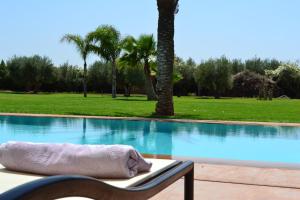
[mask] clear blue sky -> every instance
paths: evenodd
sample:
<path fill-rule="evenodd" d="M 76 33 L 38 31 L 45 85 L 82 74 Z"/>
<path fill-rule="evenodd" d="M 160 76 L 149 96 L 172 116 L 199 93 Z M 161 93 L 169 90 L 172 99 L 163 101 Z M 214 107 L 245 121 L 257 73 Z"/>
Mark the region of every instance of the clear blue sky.
<path fill-rule="evenodd" d="M 225 55 L 231 58 L 237 58 L 246 59 L 256 56 L 264 58 L 275 58 L 294 61 L 300 59 L 300 0 L 180 0 L 180 10 L 176 17 L 176 25 L 175 48 L 177 55 L 184 58 L 192 57 L 198 62 L 204 59 Z M 136 36 L 143 33 L 153 33 L 156 37 L 157 21 L 157 15 L 156 0 L 1 0 L 0 19 L 0 59 L 7 59 L 15 55 L 30 55 L 37 54 L 49 56 L 55 64 L 61 64 L 67 61 L 72 64 L 83 65 L 74 47 L 58 42 L 65 33 L 74 33 L 83 35 L 102 24 L 111 24 L 118 28 L 124 36 L 130 34 Z M 96 58 L 92 56 L 89 60 L 90 64 Z"/>

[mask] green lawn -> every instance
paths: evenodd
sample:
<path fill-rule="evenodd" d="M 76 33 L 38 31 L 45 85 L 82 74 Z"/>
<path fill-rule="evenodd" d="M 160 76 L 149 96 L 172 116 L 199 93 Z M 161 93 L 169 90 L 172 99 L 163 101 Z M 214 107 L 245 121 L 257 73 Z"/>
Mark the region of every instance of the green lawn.
<path fill-rule="evenodd" d="M 105 95 L 89 94 L 88 98 L 83 98 L 81 94 L 26 94 L 4 93 L 0 93 L 0 112 L 23 113 L 61 114 L 82 115 L 112 116 L 147 117 L 151 117 L 155 106 L 155 102 L 148 102 L 144 96 L 137 96 L 126 98 L 121 96 L 116 99 L 112 99 L 110 95 Z M 173 118 L 196 119 L 223 120 L 250 121 L 295 122 L 300 122 L 300 100 L 285 100 L 259 101 L 255 99 L 230 98 L 224 99 L 203 99 L 195 97 L 174 97 L 176 116 Z"/>

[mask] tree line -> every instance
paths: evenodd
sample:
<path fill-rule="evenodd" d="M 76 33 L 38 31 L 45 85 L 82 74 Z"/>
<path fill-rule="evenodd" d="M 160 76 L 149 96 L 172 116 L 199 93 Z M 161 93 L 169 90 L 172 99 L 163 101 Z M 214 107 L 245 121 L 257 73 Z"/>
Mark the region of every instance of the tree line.
<path fill-rule="evenodd" d="M 243 61 L 236 59 L 231 60 L 225 57 L 213 59 L 209 59 L 198 64 L 191 58 L 185 60 L 176 56 L 174 62 L 173 89 L 174 95 L 179 96 L 193 95 L 206 96 L 213 96 L 217 98 L 224 96 L 247 97 L 260 97 L 265 99 L 271 96 L 274 97 L 285 95 L 291 98 L 300 98 L 300 67 L 295 63 L 288 63 L 279 61 L 275 59 L 270 60 L 266 59 L 254 58 Z M 2 60 L 0 64 L 0 90 L 6 90 L 32 92 L 84 92 L 83 82 L 86 77 L 86 88 L 88 92 L 105 93 L 112 93 L 112 63 L 102 60 L 96 62 L 87 67 L 85 75 L 84 68 L 65 63 L 59 66 L 55 66 L 50 58 L 36 55 L 29 57 L 13 57 L 5 62 Z M 116 91 L 130 97 L 130 93 L 140 93 L 144 94 L 148 92 L 148 99 L 151 100 L 155 99 L 156 69 L 155 59 L 151 60 L 145 68 L 145 60 L 141 54 L 139 60 L 144 60 L 143 62 L 137 62 L 136 53 L 133 53 L 132 47 L 127 46 L 128 50 L 123 57 L 116 61 Z M 134 40 L 134 38 L 127 38 L 127 40 Z M 128 45 L 132 45 L 131 41 Z M 133 45 L 135 49 L 137 45 Z"/>
<path fill-rule="evenodd" d="M 265 59 L 255 58 L 247 60 L 244 62 L 236 59 L 230 60 L 225 57 L 222 57 L 217 59 L 210 59 L 200 64 L 195 70 L 194 77 L 200 94 L 212 95 L 216 98 L 223 96 L 248 97 L 257 97 L 260 99 L 272 99 L 272 97 L 276 97 L 283 96 L 293 98 L 300 98 L 300 68 L 296 63 L 282 62 L 275 59 Z"/>
<path fill-rule="evenodd" d="M 55 66 L 49 58 L 36 55 L 35 56 L 27 57 L 24 56 L 20 57 L 15 56 L 6 62 L 2 61 L 0 65 L 0 90 L 9 90 L 23 92 L 31 92 L 35 93 L 40 92 L 83 92 L 84 71 L 83 68 L 65 63 L 59 66 Z M 99 93 L 111 93 L 111 64 L 104 61 L 97 61 L 88 67 L 86 79 L 88 91 Z M 131 68 L 120 68 L 118 71 L 118 91 L 123 92 L 125 87 L 129 93 L 134 87 L 136 92 L 140 93 L 144 92 L 139 88 L 142 88 L 144 79 L 143 71 L 141 67 Z"/>
<path fill-rule="evenodd" d="M 178 95 L 186 95 L 194 90 L 197 95 L 206 96 L 213 96 L 216 98 L 220 98 L 221 96 L 242 97 L 257 97 L 261 99 L 270 99 L 273 97 L 278 97 L 283 96 L 291 98 L 300 98 L 300 68 L 297 63 L 285 62 L 274 59 L 263 59 L 255 57 L 244 61 L 237 59 L 229 59 L 224 56 L 223 57 L 214 59 L 209 59 L 198 64 L 196 64 L 192 59 L 188 59 L 185 63 L 182 59 L 178 59 L 175 62 L 175 69 L 179 70 L 183 78 L 174 85 L 174 93 Z"/>

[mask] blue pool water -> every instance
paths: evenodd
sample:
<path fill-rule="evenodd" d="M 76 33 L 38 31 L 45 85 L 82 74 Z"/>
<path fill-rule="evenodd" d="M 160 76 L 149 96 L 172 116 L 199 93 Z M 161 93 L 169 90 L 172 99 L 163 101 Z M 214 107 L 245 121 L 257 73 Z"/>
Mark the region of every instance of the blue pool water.
<path fill-rule="evenodd" d="M 190 157 L 210 158 L 275 162 L 300 163 L 300 127 L 282 127 L 233 125 L 190 123 L 161 122 L 153 121 L 102 120 L 96 119 L 70 118 L 49 118 L 0 116 L 0 143 L 11 141 L 20 141 L 41 142 L 60 143 L 65 142 L 79 144 L 127 144 L 133 146 L 143 153 L 148 154 L 153 154 Z"/>

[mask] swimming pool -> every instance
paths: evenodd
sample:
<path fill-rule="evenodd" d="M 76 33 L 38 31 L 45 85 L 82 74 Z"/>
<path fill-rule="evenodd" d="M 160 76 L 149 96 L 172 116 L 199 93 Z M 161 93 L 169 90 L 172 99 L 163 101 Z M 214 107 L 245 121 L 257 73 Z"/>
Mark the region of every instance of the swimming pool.
<path fill-rule="evenodd" d="M 296 163 L 300 163 L 300 127 L 261 126 L 247 125 L 235 125 L 192 123 L 166 122 L 154 121 L 107 120 L 97 119 L 73 118 L 31 117 L 0 116 L 0 143 L 11 141 L 20 141 L 41 142 L 60 143 L 65 142 L 79 144 L 125 144 L 132 145 L 144 154 L 166 155 L 182 157 L 209 158 L 237 160 L 274 162 Z"/>

